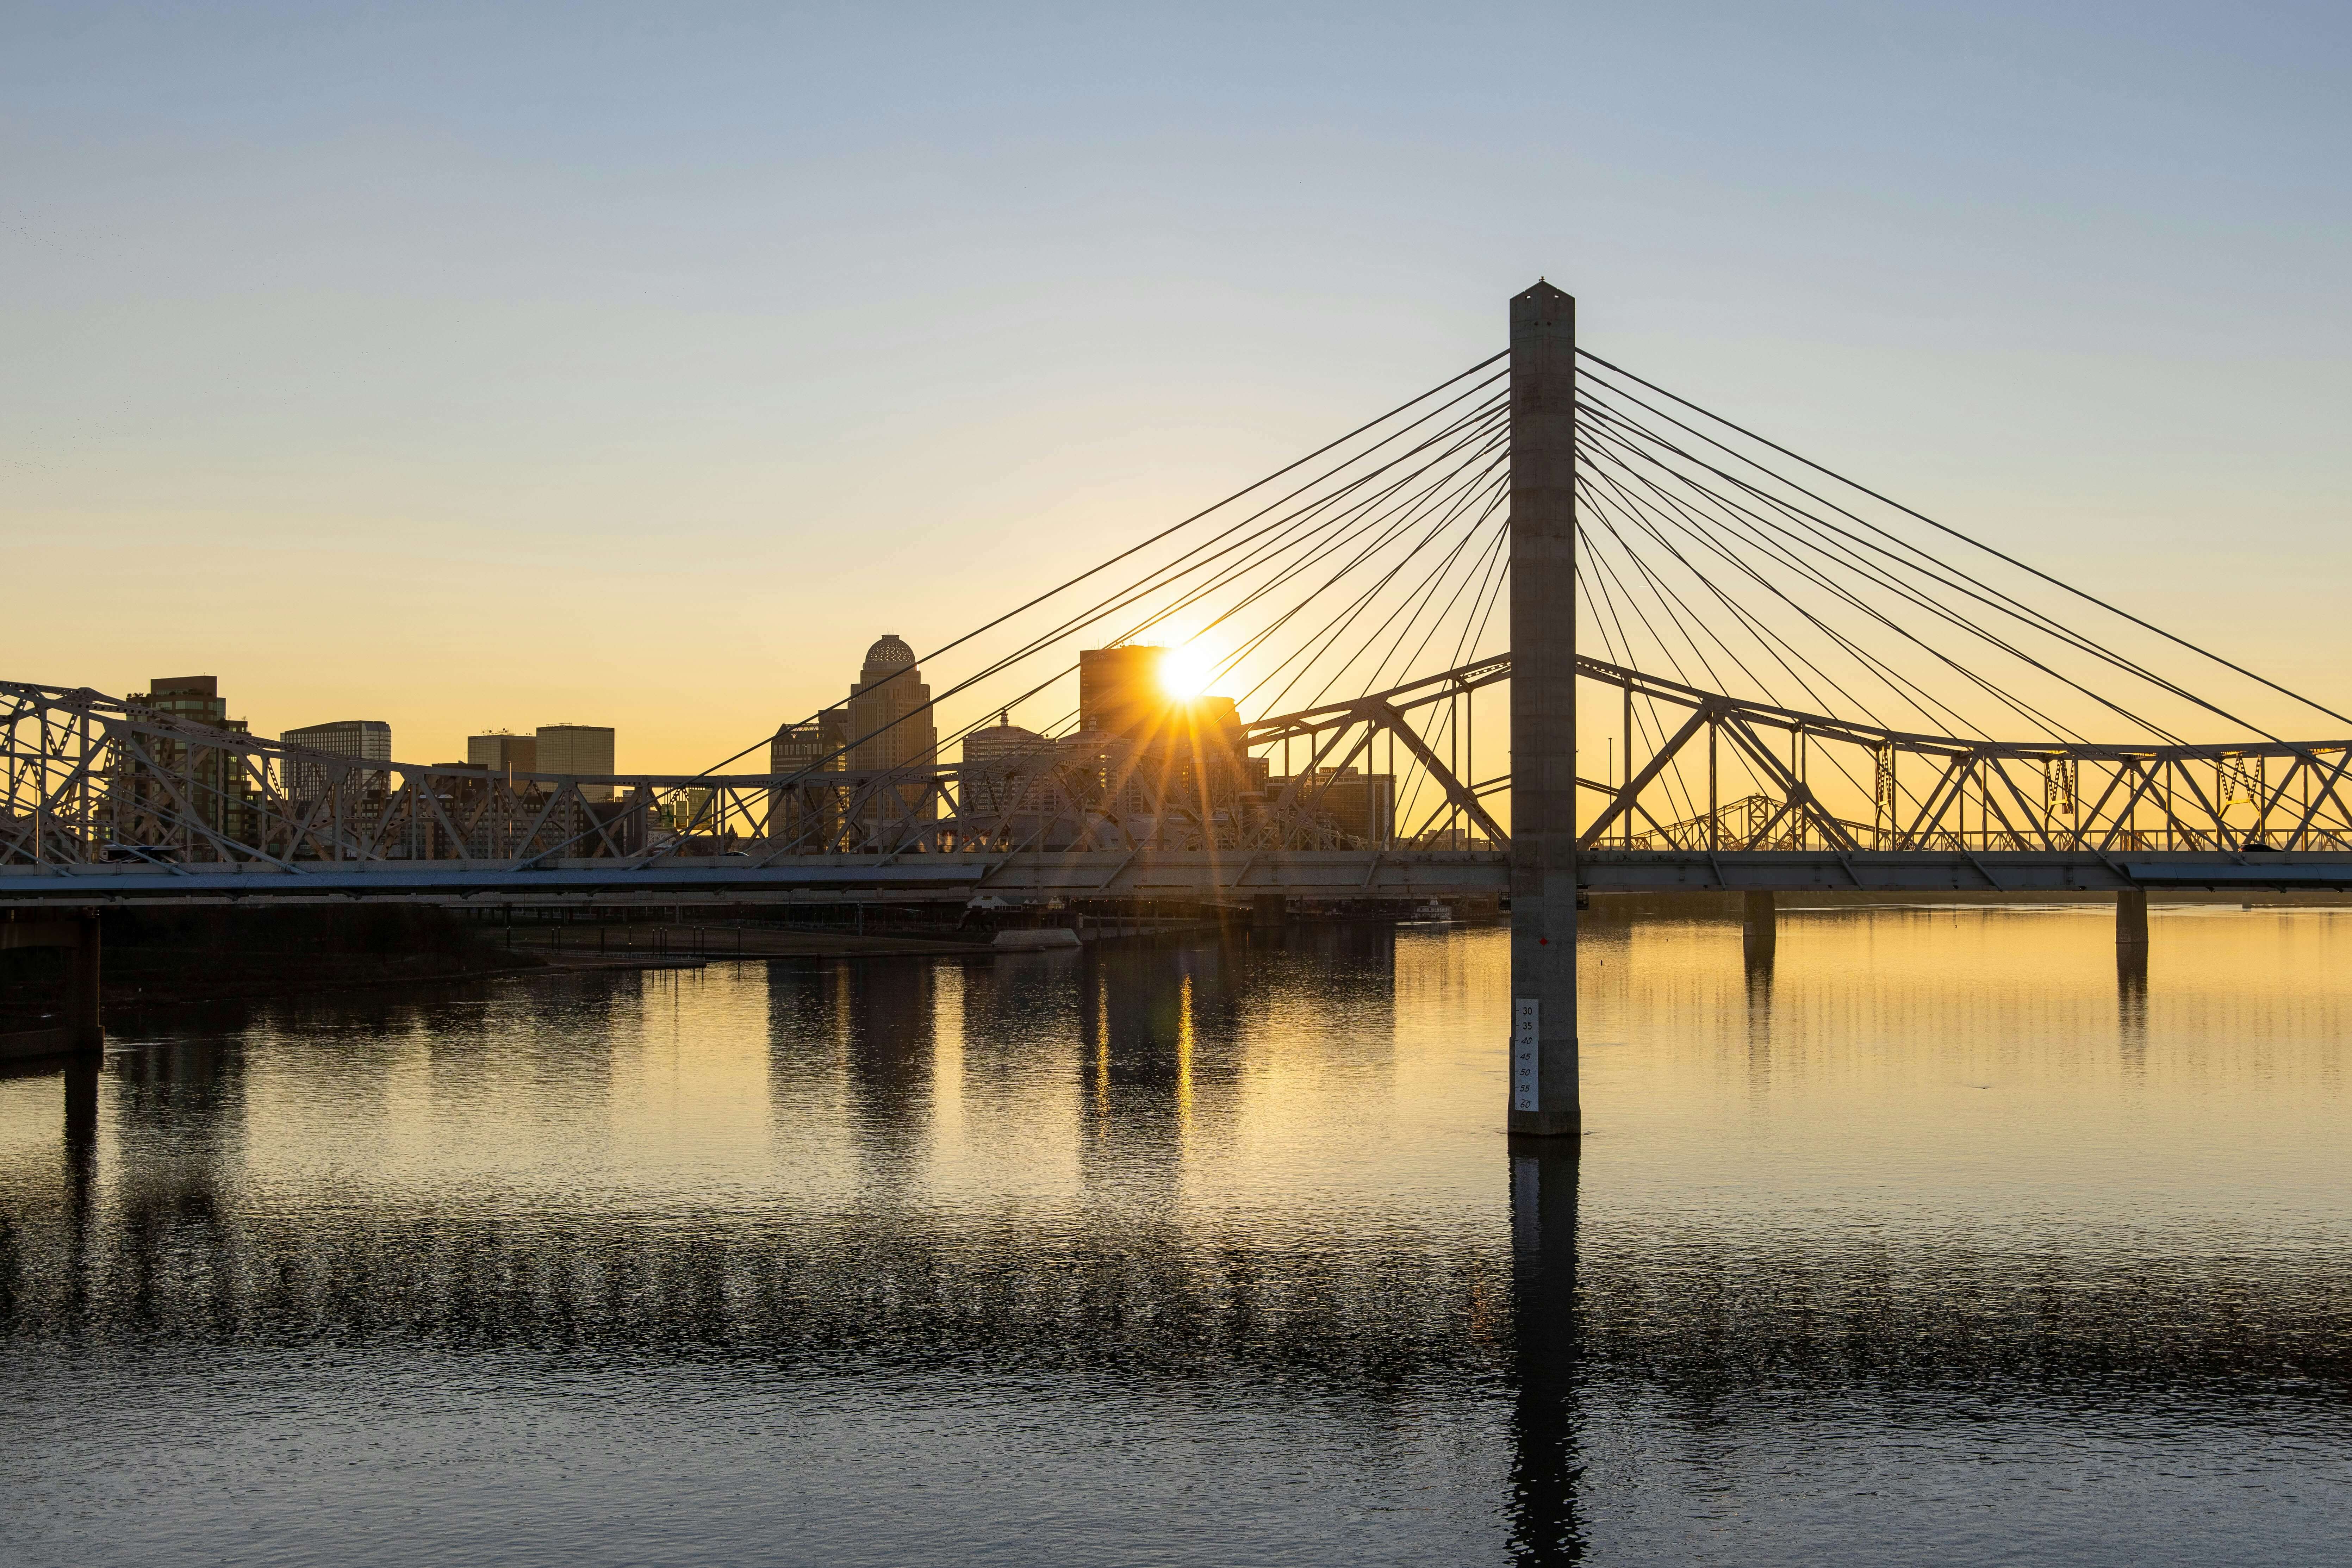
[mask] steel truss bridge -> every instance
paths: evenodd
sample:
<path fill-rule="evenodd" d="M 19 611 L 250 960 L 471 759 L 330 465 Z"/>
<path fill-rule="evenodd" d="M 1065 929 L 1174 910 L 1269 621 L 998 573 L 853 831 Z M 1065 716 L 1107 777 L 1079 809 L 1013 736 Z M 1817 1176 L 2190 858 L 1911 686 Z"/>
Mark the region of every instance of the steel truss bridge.
<path fill-rule="evenodd" d="M 1486 803 L 1508 789 L 1508 775 L 1467 781 L 1424 740 L 1414 716 L 1509 679 L 1505 655 L 1362 697 L 1246 723 L 1242 755 L 1297 744 L 1307 766 L 1236 814 L 1192 771 L 1155 770 L 1149 747 L 1050 752 L 1009 763 L 782 774 L 572 776 L 360 761 L 174 720 L 94 692 L 0 682 L 9 812 L 0 819 L 0 900 L 16 905 L 385 900 L 499 903 L 928 901 L 977 897 L 1234 900 L 1265 896 L 1436 898 L 1507 893 L 1510 839 Z M 1637 700 L 1677 720 L 1613 782 L 1580 777 L 1579 883 L 1588 890 L 2067 891 L 2176 887 L 2352 888 L 2352 741 L 2142 747 L 1982 742 L 1902 731 L 1728 697 L 1586 658 L 1577 667 L 1588 697 L 1622 704 L 1627 735 Z M 1369 843 L 1318 808 L 1345 770 L 1383 743 L 1402 746 L 1435 784 L 1435 802 L 1418 828 Z M 1709 780 L 1704 812 L 1675 818 L 1657 785 L 1677 765 Z M 1842 815 L 1811 782 L 1828 770 L 1872 781 L 1868 816 Z M 1751 787 L 1724 798 L 1727 759 Z"/>

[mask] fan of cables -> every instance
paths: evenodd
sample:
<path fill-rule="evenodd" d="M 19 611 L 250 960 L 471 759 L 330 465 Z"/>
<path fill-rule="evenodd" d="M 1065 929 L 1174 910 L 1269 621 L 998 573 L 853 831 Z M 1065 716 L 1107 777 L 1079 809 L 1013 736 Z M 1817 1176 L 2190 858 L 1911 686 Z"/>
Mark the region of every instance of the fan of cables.
<path fill-rule="evenodd" d="M 2348 725 L 2351 720 L 1834 472 L 1599 356 L 1579 353 L 1578 618 L 1584 654 L 1699 691 L 1912 736 L 2046 743 L 2172 743 L 2194 735 L 2273 736 L 2250 715 L 2290 700 Z M 1192 653 L 1202 689 L 1231 697 L 1254 721 L 1375 694 L 1507 653 L 1509 397 L 1507 355 L 1469 367 L 1311 453 L 921 654 L 935 683 L 939 762 L 968 733 L 1016 709 L 1049 741 L 1076 727 L 1079 651 L 1150 643 Z M 1413 709 L 1406 721 L 1462 781 L 1508 780 L 1502 724 L 1486 725 L 1487 756 L 1475 755 L 1475 714 L 1506 700 L 1492 686 Z M 1628 700 L 1622 756 L 1659 747 L 1664 723 Z M 1411 821 L 1425 779 L 1391 747 L 1398 821 Z M 810 770 L 835 768 L 879 731 L 847 735 Z"/>
<path fill-rule="evenodd" d="M 1302 458 L 1056 584 L 919 657 L 929 669 L 965 667 L 935 690 L 929 710 L 961 720 L 939 725 L 939 757 L 951 758 L 956 742 L 1009 710 L 1054 715 L 1034 728 L 1050 739 L 1077 724 L 1077 653 L 1088 648 L 1153 643 L 1195 655 L 1196 683 L 1255 716 L 1295 710 L 1402 684 L 1415 674 L 1460 665 L 1503 650 L 1508 500 L 1507 367 L 1499 354 L 1465 370 Z M 848 736 L 814 768 L 835 767 L 876 733 Z"/>
<path fill-rule="evenodd" d="M 2192 738 L 2277 739 L 2250 714 L 2275 714 L 2280 697 L 2343 723 L 2343 716 L 1991 546 L 1890 500 L 1596 355 L 1579 353 L 1579 574 L 1580 626 L 1611 662 L 1719 693 L 1906 732 L 1964 739 L 2111 744 L 2182 743 Z"/>

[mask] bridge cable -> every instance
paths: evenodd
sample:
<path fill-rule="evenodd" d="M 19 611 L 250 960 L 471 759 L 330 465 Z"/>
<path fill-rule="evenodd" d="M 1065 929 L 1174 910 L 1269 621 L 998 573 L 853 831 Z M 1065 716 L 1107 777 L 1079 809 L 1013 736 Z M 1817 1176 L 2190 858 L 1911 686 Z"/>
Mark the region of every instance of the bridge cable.
<path fill-rule="evenodd" d="M 2072 731 L 2048 715 L 2023 703 L 2021 700 L 1996 686 L 1981 675 L 1955 660 L 1853 595 L 1851 591 L 1837 585 L 1795 559 L 1769 551 L 1800 574 L 1903 638 L 1919 647 L 1931 658 L 1945 665 L 2028 720 L 2041 724 L 2047 731 L 2080 740 Z M 2070 685 L 2075 684 L 1982 628 L 1954 615 L 1945 607 L 1925 598 L 1899 583 L 1877 578 L 1863 568 L 1849 565 L 1849 569 L 1859 571 L 1869 581 L 1873 581 L 1927 610 L 1932 615 L 1993 644 L 2020 659 Z M 1894 669 L 1815 619 L 1814 624 L 1839 642 L 1849 653 L 1882 672 L 1882 679 L 1887 679 Z M 2146 728 L 2156 729 L 2150 722 L 2086 689 L 2076 686 L 2078 689 Z M 1957 723 L 1964 730 L 1975 731 L 1981 737 L 1984 733 L 1940 700 L 1930 699 L 1937 708 L 1945 708 L 1948 718 L 1946 721 Z M 1750 513 L 1751 519 L 1766 527 L 1778 528 L 1769 518 Z M 1721 504 L 1728 504 L 1736 512 L 1746 510 L 1704 490 L 1700 492 Z M 1899 678 L 1906 685 L 1925 695 L 1925 689 L 1905 678 Z M 1802 615 L 1806 613 L 1792 601 L 1787 601 Z M 1646 484 L 1647 480 L 1636 475 L 1636 479 Z M 1612 458 L 1622 467 L 1622 460 Z"/>
<path fill-rule="evenodd" d="M 1907 584 L 1887 574 L 1886 571 L 1852 554 L 1850 547 L 1832 548 L 1808 541 L 1789 531 L 1788 526 L 1705 487 L 1694 484 L 1688 478 L 1671 469 L 1663 469 L 1696 493 L 1738 517 L 1746 518 L 1750 523 L 1780 533 L 1863 577 L 1866 581 L 1885 588 L 1932 615 L 2049 675 L 2151 732 L 2170 740 L 2177 739 L 2166 729 L 2143 716 L 2130 710 L 2094 689 L 2074 682 L 1975 621 L 1958 616 L 1948 607 L 1924 595 Z M 2103 648 L 2062 628 L 2054 628 L 2028 619 L 2027 624 L 2037 630 L 2058 637 L 2062 643 L 2077 647 L 2119 668 L 2123 668 L 2183 697 L 2209 707 L 2200 700 Z M 1843 531 L 1789 505 L 1779 498 L 1768 495 L 1743 482 L 1709 467 L 1708 470 L 1759 500 L 1761 503 L 1812 530 L 1843 541 L 1853 540 Z M 1930 647 L 1903 628 L 1895 625 L 1844 590 L 1836 587 L 1816 573 L 1809 572 L 1791 558 L 1777 551 L 1769 552 L 1823 587 L 1927 651 L 1935 652 Z M 1923 570 L 1915 563 L 1889 555 L 1888 559 L 1906 570 L 1917 572 L 1944 586 L 1960 587 L 1963 594 L 1987 603 L 1989 607 L 2000 608 L 1947 578 Z M 1624 425 L 1642 437 L 1687 458 L 1689 455 L 1664 438 L 1634 423 Z M 2080 741 L 2081 737 L 2044 715 L 2036 714 L 2054 732 Z M 1657 459 L 1623 444 L 1622 438 L 1612 437 L 1604 433 L 1603 439 L 1615 439 L 1623 450 L 1633 451 L 1654 465 Z M 1953 666 L 1981 686 L 1984 680 L 1958 666 Z M 1883 549 L 1861 541 L 1854 541 L 1881 554 L 1888 554 Z M 1974 584 L 1996 595 L 2000 592 L 1982 584 Z M 2013 611 L 2003 609 L 2014 618 L 2022 618 Z M 2007 700 L 2006 694 L 1996 693 Z M 2234 722 L 2246 722 L 2233 718 Z"/>
<path fill-rule="evenodd" d="M 1334 451 L 1507 356 L 1507 350 L 1481 361 L 1304 456 L 1097 563 L 931 651 L 925 659 L 934 659 L 1169 538 L 1245 496 Z M 757 749 L 771 735 L 702 771 L 707 775 Z M 1373 451 L 1432 416 L 1427 415 L 1381 439 L 1367 451 Z M 1500 373 L 1471 387 L 1471 393 L 1497 380 L 1507 373 Z M 1289 493 L 1293 499 L 1322 480 L 1317 479 Z M 1437 413 L 1471 394 L 1466 392 L 1441 406 Z M 795 726 L 779 726 L 776 734 Z M 801 723 L 814 721 L 814 714 Z M 1360 460 L 1366 453 L 1347 460 Z"/>
<path fill-rule="evenodd" d="M 1580 356 L 1591 359 L 1596 363 L 1779 453 L 1949 536 L 2164 639 L 2337 721 L 2352 724 L 2352 719 L 2126 610 L 1894 500 L 1823 465 L 1818 463 L 1601 357 L 1580 350 Z M 2109 660 L 2239 724 L 2249 722 L 2184 689 L 2175 687 L 2119 656 L 2105 652 Z M 1892 540 L 1898 538 L 1836 503 L 1776 475 L 1794 489 L 1883 537 Z M 1762 466 L 1667 415 L 1660 414 L 1682 428 L 1760 469 Z M 2039 612 L 2030 612 L 2043 621 L 2053 635 L 2061 635 L 2055 623 Z M 2250 725 L 2274 742 L 2278 738 Z M 1917 554 L 1916 546 L 1904 545 Z"/>

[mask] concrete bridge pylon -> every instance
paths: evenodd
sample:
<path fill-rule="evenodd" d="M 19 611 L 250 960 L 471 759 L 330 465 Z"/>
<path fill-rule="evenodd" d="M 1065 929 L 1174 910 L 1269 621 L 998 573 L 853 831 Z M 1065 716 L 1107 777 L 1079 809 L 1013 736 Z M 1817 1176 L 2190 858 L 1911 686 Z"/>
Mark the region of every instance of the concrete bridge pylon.
<path fill-rule="evenodd" d="M 1540 279 L 1510 301 L 1508 565 L 1512 679 L 1510 701 L 1512 936 L 1512 1027 L 1508 1131 L 1520 1137 L 1576 1138 L 1580 1132 L 1577 1023 L 1576 719 L 1576 346 L 1574 298 Z"/>

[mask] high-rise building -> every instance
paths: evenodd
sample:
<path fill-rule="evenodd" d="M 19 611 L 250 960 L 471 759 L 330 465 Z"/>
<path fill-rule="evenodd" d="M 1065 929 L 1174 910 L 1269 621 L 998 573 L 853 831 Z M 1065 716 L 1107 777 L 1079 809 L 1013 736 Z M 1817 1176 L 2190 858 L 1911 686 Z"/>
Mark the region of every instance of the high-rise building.
<path fill-rule="evenodd" d="M 1160 679 L 1160 664 L 1166 650 L 1157 646 L 1129 645 L 1080 651 L 1080 729 L 1142 739 L 1158 728 L 1173 703 Z"/>
<path fill-rule="evenodd" d="M 1291 795 L 1293 809 L 1306 821 L 1324 823 L 1348 839 L 1360 840 L 1366 847 L 1384 847 L 1395 838 L 1395 779 L 1391 773 L 1364 773 L 1353 766 L 1309 770 L 1295 778 L 1273 777 L 1265 785 L 1269 801 L 1277 799 L 1296 783 Z"/>
<path fill-rule="evenodd" d="M 846 767 L 846 706 L 837 705 L 823 711 L 814 720 L 781 727 L 770 744 L 770 773 L 786 777 L 811 772 L 841 772 Z M 835 848 L 840 825 L 839 803 L 835 792 L 798 786 L 771 791 L 771 808 L 766 830 L 774 844 L 802 852 L 818 852 Z"/>
<path fill-rule="evenodd" d="M 968 732 L 961 742 L 962 761 L 966 766 L 991 767 L 1024 763 L 1041 766 L 1051 763 L 1055 744 L 1037 732 L 1003 721 L 997 725 L 980 728 Z"/>
<path fill-rule="evenodd" d="M 227 719 L 226 700 L 219 695 L 216 676 L 193 676 L 177 678 L 156 678 L 151 681 L 151 689 L 145 694 L 135 694 L 125 700 L 144 710 L 203 723 L 216 728 L 240 732 L 247 731 L 246 721 Z"/>
<path fill-rule="evenodd" d="M 824 710 L 814 720 L 780 728 L 770 745 L 770 773 L 787 775 L 809 770 L 843 771 L 848 764 L 843 751 L 846 743 L 847 710 L 845 704 Z"/>
<path fill-rule="evenodd" d="M 1051 766 L 1055 758 L 1055 743 L 1030 730 L 1003 722 L 971 731 L 962 739 L 961 805 L 967 816 L 991 817 L 1012 808 L 1018 799 L 1020 775 Z"/>
<path fill-rule="evenodd" d="M 538 742 L 536 737 L 497 731 L 467 737 L 467 765 L 485 769 L 502 777 L 509 773 L 531 773 L 538 769 Z"/>
<path fill-rule="evenodd" d="M 342 721 L 306 726 L 281 732 L 280 741 L 289 745 L 363 761 L 388 763 L 392 756 L 390 724 L 378 721 Z M 296 798 L 313 798 L 326 792 L 330 771 L 325 764 L 291 758 L 285 764 L 284 784 L 288 794 Z M 361 790 L 382 790 L 387 776 L 383 769 L 368 769 L 360 773 Z"/>
<path fill-rule="evenodd" d="M 1265 760 L 1250 756 L 1234 700 L 1207 694 L 1180 699 L 1170 692 L 1161 676 L 1166 649 L 1147 644 L 1080 651 L 1080 732 L 1072 742 L 1085 751 L 1113 807 L 1139 821 L 1166 819 L 1171 832 L 1202 844 L 1238 842 L 1261 805 L 1267 769 Z"/>
<path fill-rule="evenodd" d="M 145 754 L 127 753 L 115 758 L 114 834 L 119 841 L 146 843 L 162 837 L 159 816 L 192 815 L 221 837 L 236 844 L 255 844 L 261 826 L 261 803 L 241 755 L 178 738 L 152 737 L 142 742 Z M 131 712 L 170 718 L 236 734 L 249 733 L 247 721 L 230 719 L 214 675 L 153 679 L 149 691 L 124 699 Z M 196 843 L 186 847 L 201 857 L 217 852 L 217 846 Z"/>
<path fill-rule="evenodd" d="M 848 768 L 853 772 L 928 768 L 936 759 L 937 736 L 929 688 L 922 683 L 912 648 L 896 635 L 885 634 L 869 647 L 858 679 L 853 684 L 844 716 Z M 897 838 L 908 824 L 934 820 L 937 814 L 929 777 L 914 777 L 899 788 L 868 796 L 854 826 L 868 843 Z"/>
<path fill-rule="evenodd" d="M 869 647 L 859 679 L 853 684 L 846 714 L 852 771 L 880 770 L 929 763 L 936 753 L 937 739 L 929 688 L 922 684 L 912 648 L 896 635 L 885 634 Z"/>
<path fill-rule="evenodd" d="M 567 724 L 540 726 L 536 731 L 538 773 L 608 776 L 614 772 L 614 731 L 612 728 Z M 607 801 L 613 797 L 613 786 L 600 784 L 582 786 L 584 799 Z"/>

